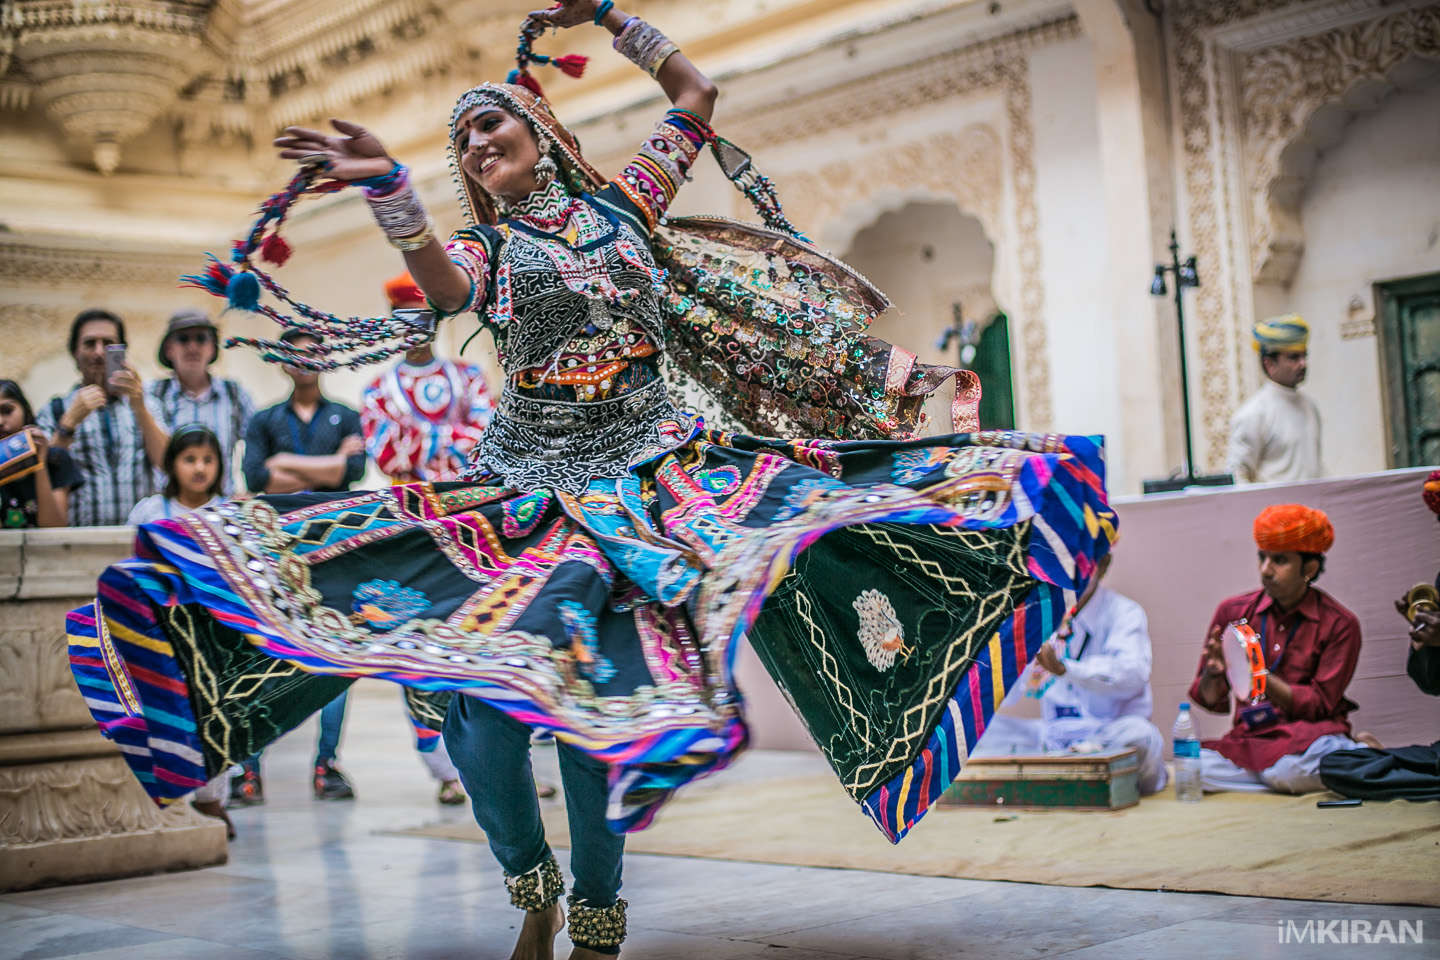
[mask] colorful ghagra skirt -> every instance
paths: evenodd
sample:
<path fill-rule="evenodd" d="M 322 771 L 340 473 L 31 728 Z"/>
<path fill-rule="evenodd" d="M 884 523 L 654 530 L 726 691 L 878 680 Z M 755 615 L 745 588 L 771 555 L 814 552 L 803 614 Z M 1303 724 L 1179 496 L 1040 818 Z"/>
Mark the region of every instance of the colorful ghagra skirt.
<path fill-rule="evenodd" d="M 747 637 L 854 799 L 892 842 L 906 834 L 958 772 L 1011 683 L 1056 625 L 1116 537 L 1116 522 L 1105 497 L 1102 446 L 1093 438 L 989 432 L 907 441 L 782 441 L 708 431 L 618 480 L 595 481 L 582 497 L 549 488 L 523 492 L 497 485 L 416 483 L 367 492 L 272 496 L 228 503 L 140 528 L 136 555 L 102 574 L 96 601 L 68 616 L 72 670 L 94 716 L 157 803 L 176 802 L 227 766 L 252 756 L 364 676 L 402 683 L 425 721 L 437 729 L 450 694 L 471 695 L 608 763 L 611 771 L 610 826 L 617 831 L 640 829 L 679 786 L 727 764 L 747 742 L 742 705 L 732 674 L 739 643 Z"/>

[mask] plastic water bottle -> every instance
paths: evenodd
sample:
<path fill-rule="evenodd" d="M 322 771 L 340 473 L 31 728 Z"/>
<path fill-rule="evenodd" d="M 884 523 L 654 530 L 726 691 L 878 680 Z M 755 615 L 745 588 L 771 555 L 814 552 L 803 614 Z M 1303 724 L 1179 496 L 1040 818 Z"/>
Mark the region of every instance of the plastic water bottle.
<path fill-rule="evenodd" d="M 1200 802 L 1203 796 L 1201 776 L 1200 744 L 1197 726 L 1191 712 L 1191 705 L 1187 702 L 1182 702 L 1172 730 L 1172 739 L 1175 762 L 1175 789 L 1177 800 L 1186 803 Z"/>

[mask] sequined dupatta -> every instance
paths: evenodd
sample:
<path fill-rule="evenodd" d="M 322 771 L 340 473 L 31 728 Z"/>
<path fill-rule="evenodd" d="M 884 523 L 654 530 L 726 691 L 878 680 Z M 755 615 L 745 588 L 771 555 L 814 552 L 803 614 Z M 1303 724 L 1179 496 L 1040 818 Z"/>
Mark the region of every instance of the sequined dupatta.
<path fill-rule="evenodd" d="M 779 229 L 717 217 L 671 218 L 655 230 L 652 245 L 657 262 L 668 271 L 667 293 L 661 306 L 672 372 L 682 390 L 694 384 L 747 432 L 771 436 L 800 436 L 841 440 L 914 438 L 924 425 L 923 403 L 948 380 L 955 380 L 951 430 L 958 433 L 978 430 L 979 378 L 971 371 L 920 363 L 914 354 L 865 333 L 871 321 L 889 306 L 887 297 L 849 266 Z"/>

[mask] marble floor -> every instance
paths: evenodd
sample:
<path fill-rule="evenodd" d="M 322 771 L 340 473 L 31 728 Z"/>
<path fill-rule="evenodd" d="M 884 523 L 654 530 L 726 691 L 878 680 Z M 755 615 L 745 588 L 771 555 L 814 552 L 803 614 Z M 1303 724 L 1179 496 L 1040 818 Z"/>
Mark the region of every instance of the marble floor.
<path fill-rule="evenodd" d="M 361 682 L 352 697 L 340 759 L 357 786 L 356 802 L 322 803 L 310 798 L 307 778 L 315 737 L 313 720 L 265 754 L 266 805 L 233 811 L 239 832 L 226 865 L 212 869 L 0 896 L 0 960 L 82 957 L 86 960 L 383 960 L 502 960 L 508 956 L 519 916 L 506 902 L 498 867 L 482 844 L 397 836 L 390 832 L 444 819 L 469 818 L 468 808 L 442 808 L 412 745 L 398 692 L 386 684 Z M 625 894 L 631 905 L 626 958 L 825 960 L 973 960 L 1194 958 L 1198 960 L 1440 957 L 1440 911 L 1160 892 L 1058 887 L 638 855 L 627 857 Z M 1281 943 L 1282 922 L 1307 920 L 1423 923 L 1421 944 Z M 753 752 L 721 775 L 735 791 L 756 780 L 812 772 L 824 762 L 808 754 Z M 555 782 L 554 749 L 537 749 L 537 770 Z"/>

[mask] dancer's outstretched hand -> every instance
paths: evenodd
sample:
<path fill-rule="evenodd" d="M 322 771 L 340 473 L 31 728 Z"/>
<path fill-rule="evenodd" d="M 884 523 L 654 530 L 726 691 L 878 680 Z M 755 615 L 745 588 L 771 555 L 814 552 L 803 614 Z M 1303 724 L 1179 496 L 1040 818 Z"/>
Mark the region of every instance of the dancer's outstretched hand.
<path fill-rule="evenodd" d="M 533 11 L 529 14 L 530 18 L 558 28 L 566 28 L 593 22 L 599 5 L 595 0 L 560 0 L 557 6 L 545 10 Z"/>
<path fill-rule="evenodd" d="M 282 158 L 323 165 L 327 176 L 341 180 L 353 180 L 384 175 L 391 170 L 395 162 L 375 136 L 359 125 L 338 119 L 333 119 L 329 122 L 342 136 L 329 136 L 319 131 L 302 127 L 286 127 L 282 136 L 273 141 L 274 146 L 278 147 Z"/>

